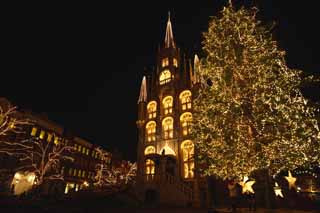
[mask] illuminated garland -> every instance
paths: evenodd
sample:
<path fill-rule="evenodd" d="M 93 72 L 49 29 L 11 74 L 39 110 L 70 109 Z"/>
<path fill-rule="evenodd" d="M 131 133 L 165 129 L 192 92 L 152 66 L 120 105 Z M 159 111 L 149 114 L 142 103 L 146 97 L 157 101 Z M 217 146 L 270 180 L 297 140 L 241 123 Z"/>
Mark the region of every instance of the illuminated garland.
<path fill-rule="evenodd" d="M 301 71 L 288 68 L 284 60 L 285 52 L 278 49 L 276 42 L 272 40 L 270 30 L 262 26 L 256 19 L 256 8 L 235 10 L 230 4 L 222 10 L 221 17 L 214 17 L 210 20 L 208 31 L 204 33 L 203 49 L 207 55 L 201 62 L 201 66 L 197 74 L 200 80 L 200 88 L 194 99 L 194 107 L 192 132 L 198 151 L 199 160 L 205 174 L 218 176 L 224 179 L 233 178 L 240 180 L 241 177 L 249 176 L 252 171 L 269 168 L 270 175 L 276 174 L 284 169 L 292 170 L 302 165 L 306 165 L 313 162 L 320 162 L 319 154 L 320 150 L 319 140 L 320 136 L 318 124 L 315 115 L 316 109 L 310 106 L 299 89 L 300 83 L 302 82 Z"/>

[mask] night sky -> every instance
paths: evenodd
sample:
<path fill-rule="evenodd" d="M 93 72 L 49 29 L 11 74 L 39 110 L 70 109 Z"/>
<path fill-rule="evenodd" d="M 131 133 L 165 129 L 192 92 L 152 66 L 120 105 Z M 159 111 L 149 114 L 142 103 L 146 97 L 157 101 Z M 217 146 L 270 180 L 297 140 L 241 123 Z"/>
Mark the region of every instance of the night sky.
<path fill-rule="evenodd" d="M 136 160 L 137 130 L 135 122 L 137 118 L 137 102 L 141 80 L 145 69 L 150 70 L 155 60 L 158 45 L 163 44 L 168 11 L 170 10 L 174 36 L 179 47 L 190 54 L 201 51 L 201 32 L 206 31 L 209 17 L 216 15 L 227 1 L 219 0 L 187 1 L 176 0 L 164 1 L 138 1 L 118 1 L 101 4 L 90 3 L 80 4 L 13 5 L 5 9 L 7 12 L 2 20 L 1 33 L 2 67 L 1 71 L 0 96 L 6 97 L 21 108 L 28 108 L 40 113 L 47 113 L 50 118 L 80 136 L 111 151 L 118 149 L 126 160 Z M 290 67 L 302 69 L 307 73 L 320 74 L 320 39 L 319 26 L 320 14 L 315 0 L 295 1 L 259 0 L 254 1 L 234 1 L 236 6 L 256 4 L 260 11 L 258 17 L 265 23 L 277 22 L 273 33 L 281 48 L 287 52 L 287 62 Z M 320 101 L 318 89 L 307 89 L 306 95 Z"/>

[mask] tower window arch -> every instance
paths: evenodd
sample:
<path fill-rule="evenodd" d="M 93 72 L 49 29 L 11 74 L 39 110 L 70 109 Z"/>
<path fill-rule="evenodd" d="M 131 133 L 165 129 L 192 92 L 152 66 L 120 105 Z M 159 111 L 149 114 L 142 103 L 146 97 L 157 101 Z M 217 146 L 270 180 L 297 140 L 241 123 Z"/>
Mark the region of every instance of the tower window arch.
<path fill-rule="evenodd" d="M 160 85 L 162 85 L 171 81 L 171 72 L 167 69 L 165 70 L 164 71 L 160 73 L 159 80 Z"/>
<path fill-rule="evenodd" d="M 155 173 L 155 162 L 153 160 L 149 159 L 147 159 L 145 163 L 145 172 L 147 176 L 147 180 L 150 176 L 152 178 Z"/>
<path fill-rule="evenodd" d="M 184 178 L 193 178 L 194 176 L 194 145 L 192 141 L 190 140 L 185 140 L 181 145 L 182 156 L 183 170 L 183 174 Z"/>
<path fill-rule="evenodd" d="M 182 92 L 181 93 L 179 96 L 182 110 L 192 109 L 191 108 L 191 97 L 192 95 L 190 91 L 188 90 L 186 90 Z"/>
<path fill-rule="evenodd" d="M 151 142 L 156 140 L 156 122 L 154 121 L 149 121 L 146 125 L 146 137 L 148 142 Z"/>
<path fill-rule="evenodd" d="M 180 121 L 182 132 L 182 133 L 184 136 L 189 134 L 190 133 L 190 129 L 192 120 L 192 114 L 189 112 L 185 112 L 187 113 L 183 113 L 180 117 Z"/>
<path fill-rule="evenodd" d="M 162 67 L 165 67 L 169 65 L 169 58 L 167 57 L 163 59 L 162 60 Z"/>
<path fill-rule="evenodd" d="M 156 101 L 152 101 L 148 103 L 147 108 L 148 117 L 149 119 L 156 118 L 157 104 L 157 102 Z"/>
<path fill-rule="evenodd" d="M 173 101 L 173 97 L 171 96 L 167 96 L 163 99 L 162 103 L 163 103 L 164 114 L 166 115 L 170 113 L 172 113 Z"/>
<path fill-rule="evenodd" d="M 168 117 L 166 118 L 162 121 L 162 123 L 163 135 L 164 139 L 172 139 L 173 137 L 173 119 L 172 117 Z"/>
<path fill-rule="evenodd" d="M 176 58 L 173 58 L 173 65 L 174 67 L 178 67 L 178 62 Z"/>
<path fill-rule="evenodd" d="M 147 146 L 145 149 L 144 154 L 146 155 L 150 154 L 154 154 L 155 152 L 155 147 L 153 146 Z"/>

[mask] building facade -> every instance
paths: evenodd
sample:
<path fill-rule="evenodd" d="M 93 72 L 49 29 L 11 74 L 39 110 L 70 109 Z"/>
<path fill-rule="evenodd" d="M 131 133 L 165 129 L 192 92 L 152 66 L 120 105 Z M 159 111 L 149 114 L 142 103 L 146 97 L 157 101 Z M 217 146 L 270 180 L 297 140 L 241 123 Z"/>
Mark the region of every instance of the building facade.
<path fill-rule="evenodd" d="M 175 42 L 169 14 L 166 29 L 165 40 L 163 46 L 159 49 L 157 59 L 156 70 L 142 80 L 138 105 L 138 117 L 137 124 L 139 137 L 138 146 L 138 182 L 137 187 L 139 196 L 148 203 L 153 202 L 163 204 L 190 205 L 197 206 L 206 203 L 206 184 L 198 178 L 195 170 L 197 166 L 194 157 L 194 141 L 192 141 L 190 134 L 190 124 L 192 120 L 192 98 L 196 90 L 198 84 L 195 70 L 198 65 L 198 59 L 195 55 L 194 62 L 186 58 Z"/>
<path fill-rule="evenodd" d="M 62 159 L 59 164 L 59 168 L 54 168 L 56 171 L 48 171 L 47 174 L 57 174 L 62 176 L 64 180 L 46 180 L 43 186 L 43 193 L 47 194 L 58 193 L 65 193 L 65 194 L 91 188 L 95 180 L 97 165 L 101 163 L 101 159 L 97 150 L 102 148 L 86 140 L 75 135 L 60 125 L 48 119 L 48 116 L 36 114 L 30 111 L 25 111 L 19 110 L 13 115 L 15 116 L 30 121 L 30 124 L 24 125 L 19 133 L 10 132 L 0 138 L 3 141 L 8 141 L 14 143 L 19 143 L 24 140 L 37 141 L 42 144 L 44 148 L 50 151 L 42 152 L 36 151 L 36 147 L 34 147 L 34 156 L 44 153 L 44 158 L 46 162 L 48 159 L 48 155 L 53 152 L 51 150 L 60 144 L 73 148 L 72 151 L 61 153 L 73 160 Z M 24 172 L 23 170 L 30 170 L 27 172 L 33 172 L 31 167 L 24 165 L 27 162 L 21 162 L 16 156 L 4 153 L 0 151 L 0 168 L 2 169 L 2 173 L 7 175 L 4 178 L 2 189 L 7 188 L 7 189 L 12 188 L 15 173 Z M 0 106 L 3 109 L 11 105 L 9 101 L 3 98 L 0 100 Z M 109 158 L 105 159 L 105 164 L 109 164 L 111 169 L 111 153 L 109 153 Z M 39 159 L 35 159 L 34 162 L 39 163 Z"/>

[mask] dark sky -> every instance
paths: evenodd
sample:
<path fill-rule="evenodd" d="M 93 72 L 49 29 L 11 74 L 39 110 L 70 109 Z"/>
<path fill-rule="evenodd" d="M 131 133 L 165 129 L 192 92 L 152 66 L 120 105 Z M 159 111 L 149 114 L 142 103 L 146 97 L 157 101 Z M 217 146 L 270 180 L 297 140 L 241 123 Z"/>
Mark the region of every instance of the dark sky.
<path fill-rule="evenodd" d="M 23 108 L 31 108 L 37 112 L 46 112 L 50 118 L 91 142 L 102 145 L 109 150 L 116 148 L 121 151 L 126 159 L 136 160 L 137 132 L 135 122 L 137 118 L 137 101 L 143 70 L 153 65 L 158 44 L 163 43 L 168 10 L 170 10 L 174 36 L 179 47 L 190 52 L 198 52 L 201 47 L 201 33 L 207 29 L 209 17 L 217 14 L 226 1 L 220 0 L 207 0 L 199 1 L 163 0 L 142 2 L 137 1 L 105 1 L 111 3 L 97 4 L 93 3 L 29 5 L 15 5 L 5 8 L 7 12 L 2 20 L 1 33 L 2 67 L 1 71 L 0 96 L 4 96 Z M 274 35 L 281 48 L 287 52 L 287 62 L 290 67 L 304 70 L 308 73 L 320 73 L 320 33 L 318 32 L 320 16 L 316 2 L 312 0 L 299 1 L 259 0 L 254 1 L 234 1 L 236 6 L 256 4 L 260 10 L 259 17 L 265 23 L 277 22 Z M 307 95 L 319 100 L 319 90 L 308 89 Z"/>

